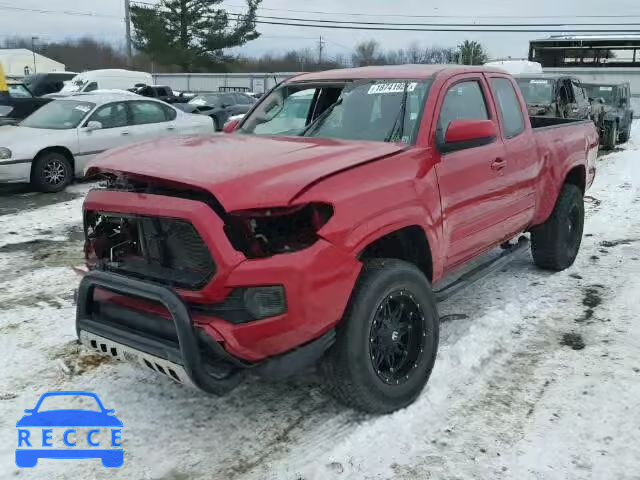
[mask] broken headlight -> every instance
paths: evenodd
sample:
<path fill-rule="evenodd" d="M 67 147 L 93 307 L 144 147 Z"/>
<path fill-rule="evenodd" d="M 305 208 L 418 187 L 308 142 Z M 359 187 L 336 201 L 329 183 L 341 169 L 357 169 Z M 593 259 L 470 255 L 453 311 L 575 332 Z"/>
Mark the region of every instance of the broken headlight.
<path fill-rule="evenodd" d="M 310 246 L 318 239 L 317 233 L 327 222 L 333 214 L 333 209 L 330 205 L 321 203 L 312 203 L 295 206 L 238 211 L 229 214 L 225 231 L 235 249 L 241 251 L 249 258 L 259 258 L 301 250 Z"/>

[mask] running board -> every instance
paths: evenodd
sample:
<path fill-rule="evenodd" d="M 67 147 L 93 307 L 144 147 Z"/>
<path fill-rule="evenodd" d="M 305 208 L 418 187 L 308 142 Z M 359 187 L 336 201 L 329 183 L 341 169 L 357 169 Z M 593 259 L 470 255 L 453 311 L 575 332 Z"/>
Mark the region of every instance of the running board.
<path fill-rule="evenodd" d="M 508 264 L 519 253 L 528 248 L 530 243 L 528 238 L 521 236 L 516 243 L 508 247 L 497 257 L 475 267 L 441 289 L 433 291 L 437 302 L 441 302 L 449 298 L 460 291 Z"/>

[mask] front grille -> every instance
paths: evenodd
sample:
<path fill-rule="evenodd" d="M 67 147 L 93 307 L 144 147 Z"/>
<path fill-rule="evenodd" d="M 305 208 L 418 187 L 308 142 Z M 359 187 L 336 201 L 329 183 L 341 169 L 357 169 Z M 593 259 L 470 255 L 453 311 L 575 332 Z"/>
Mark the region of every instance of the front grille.
<path fill-rule="evenodd" d="M 85 216 L 85 224 L 87 240 L 86 251 L 89 267 L 111 271 L 172 286 L 188 289 L 197 289 L 202 287 L 215 275 L 216 266 L 206 245 L 192 224 L 184 220 L 156 217 L 119 215 L 114 213 L 93 212 L 89 211 Z"/>

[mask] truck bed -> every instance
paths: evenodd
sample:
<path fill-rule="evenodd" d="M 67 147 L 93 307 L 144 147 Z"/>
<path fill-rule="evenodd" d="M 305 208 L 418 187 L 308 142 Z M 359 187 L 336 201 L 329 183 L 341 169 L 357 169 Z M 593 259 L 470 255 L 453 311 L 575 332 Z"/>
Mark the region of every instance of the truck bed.
<path fill-rule="evenodd" d="M 554 117 L 534 116 L 529 116 L 531 124 L 533 129 L 552 128 L 569 124 L 586 123 L 593 122 L 588 119 L 580 119 L 558 118 Z"/>

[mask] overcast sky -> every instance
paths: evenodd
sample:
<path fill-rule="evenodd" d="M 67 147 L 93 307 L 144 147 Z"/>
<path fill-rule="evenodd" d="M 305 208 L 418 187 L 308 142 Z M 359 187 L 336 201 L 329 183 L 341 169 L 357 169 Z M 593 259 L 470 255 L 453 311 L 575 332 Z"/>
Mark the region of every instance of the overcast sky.
<path fill-rule="evenodd" d="M 640 21 L 640 0 L 634 0 L 511 0 L 491 0 L 482 2 L 478 0 L 331 0 L 263 0 L 260 14 L 284 17 L 416 23 L 439 22 L 518 23 L 607 22 Z M 327 55 L 348 54 L 356 43 L 374 38 L 385 48 L 401 48 L 415 41 L 423 45 L 453 46 L 465 39 L 479 40 L 486 46 L 491 57 L 526 57 L 529 39 L 547 37 L 548 33 L 389 32 L 323 29 L 268 25 L 257 25 L 263 36 L 240 50 L 247 55 L 298 48 L 317 48 L 320 34 L 326 39 Z M 0 3 L 0 36 L 36 36 L 48 40 L 88 35 L 108 41 L 121 43 L 124 37 L 123 6 L 124 0 L 89 0 L 82 2 L 71 0 L 23 0 L 12 2 L 8 1 Z M 3 6 L 52 10 L 64 10 L 92 12 L 95 17 L 7 10 Z M 239 12 L 244 0 L 226 0 L 222 3 L 232 11 Z M 348 17 L 342 13 L 353 13 L 375 15 L 406 15 L 415 17 Z M 627 18 L 576 18 L 575 15 L 623 15 Z M 324 15 L 283 11 L 287 9 L 328 12 Z M 415 18 L 419 15 L 452 15 L 452 18 Z M 510 15 L 520 18 L 499 18 Z M 573 27 L 578 28 L 609 28 L 605 27 Z M 559 18 L 540 18 L 559 15 Z"/>

